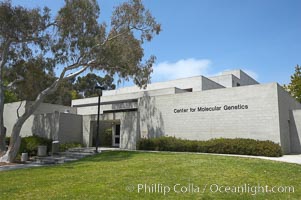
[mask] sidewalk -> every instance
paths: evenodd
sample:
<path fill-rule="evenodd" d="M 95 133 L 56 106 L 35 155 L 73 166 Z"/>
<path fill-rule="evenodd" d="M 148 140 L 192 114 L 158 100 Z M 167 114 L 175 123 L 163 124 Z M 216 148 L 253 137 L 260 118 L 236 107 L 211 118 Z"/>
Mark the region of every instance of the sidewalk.
<path fill-rule="evenodd" d="M 236 156 L 243 157 L 256 158 L 268 160 L 277 161 L 281 162 L 292 163 L 301 165 L 301 154 L 298 154 L 294 155 L 284 155 L 281 157 L 271 157 L 257 156 L 253 156 L 237 155 L 226 155 L 229 156 Z"/>
<path fill-rule="evenodd" d="M 35 167 L 48 166 L 66 163 L 66 162 L 75 161 L 82 158 L 93 155 L 95 155 L 95 147 L 89 147 L 87 148 L 72 148 L 65 152 L 60 152 L 59 154 L 52 156 L 41 157 L 37 157 L 32 161 L 27 161 L 27 162 L 23 164 L 19 164 L 9 165 L 0 166 L 0 172 L 4 171 L 29 168 Z M 100 149 L 99 147 L 99 152 L 104 151 L 110 151 L 119 150 L 119 148 L 111 148 L 101 147 Z"/>

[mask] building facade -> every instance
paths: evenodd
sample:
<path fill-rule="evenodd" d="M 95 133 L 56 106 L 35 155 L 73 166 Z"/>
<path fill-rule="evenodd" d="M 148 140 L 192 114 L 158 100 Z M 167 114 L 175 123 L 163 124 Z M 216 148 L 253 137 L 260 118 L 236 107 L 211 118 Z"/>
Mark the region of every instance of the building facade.
<path fill-rule="evenodd" d="M 100 127 L 101 141 L 105 138 L 105 133 L 111 132 L 109 143 L 114 146 L 124 149 L 136 149 L 136 143 L 141 138 L 150 138 L 164 136 L 173 136 L 179 138 L 195 140 L 206 140 L 214 138 L 247 138 L 272 141 L 281 145 L 285 153 L 301 153 L 301 104 L 292 98 L 278 83 L 260 84 L 240 69 L 225 72 L 218 76 L 208 78 L 203 76 L 192 77 L 157 83 L 149 84 L 146 89 L 141 89 L 136 86 L 121 88 L 117 90 L 103 91 L 101 99 Z M 71 109 L 67 107 L 53 108 L 57 105 L 43 105 L 48 108 L 50 112 L 36 112 L 31 123 L 23 127 L 22 133 L 42 135 L 38 133 L 40 132 L 50 138 L 66 141 L 75 141 L 80 142 L 87 146 L 93 146 L 95 142 L 98 97 L 73 100 Z M 39 123 L 39 130 L 34 132 L 33 126 L 37 127 Z M 40 120 L 35 123 L 35 119 Z"/>

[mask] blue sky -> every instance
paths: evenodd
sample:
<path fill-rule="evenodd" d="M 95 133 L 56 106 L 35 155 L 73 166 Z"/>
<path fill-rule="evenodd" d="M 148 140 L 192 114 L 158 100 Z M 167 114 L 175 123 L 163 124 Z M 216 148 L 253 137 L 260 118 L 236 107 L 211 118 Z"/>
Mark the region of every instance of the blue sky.
<path fill-rule="evenodd" d="M 177 78 L 200 75 L 212 76 L 228 69 L 236 69 L 240 68 L 248 72 L 261 83 L 273 82 L 288 83 L 296 65 L 301 63 L 301 0 L 162 0 L 143 0 L 145 5 L 162 25 L 163 32 L 150 43 L 144 45 L 146 57 L 154 54 L 157 58 L 152 77 L 152 82 L 167 80 Z M 64 0 L 13 0 L 13 3 L 29 7 L 47 6 L 55 12 L 64 4 Z M 108 21 L 114 6 L 124 1 L 118 0 L 99 0 L 101 11 L 101 21 Z"/>

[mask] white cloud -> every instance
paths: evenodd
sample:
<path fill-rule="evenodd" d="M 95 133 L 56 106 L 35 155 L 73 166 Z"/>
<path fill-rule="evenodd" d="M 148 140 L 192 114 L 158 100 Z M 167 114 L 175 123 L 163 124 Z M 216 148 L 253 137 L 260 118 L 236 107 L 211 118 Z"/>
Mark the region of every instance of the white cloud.
<path fill-rule="evenodd" d="M 169 80 L 194 76 L 203 75 L 207 75 L 210 67 L 211 61 L 207 59 L 198 59 L 191 58 L 187 59 L 183 59 L 178 61 L 174 63 L 168 62 L 163 62 L 158 64 L 154 66 L 154 70 L 152 76 L 152 81 L 155 82 Z"/>

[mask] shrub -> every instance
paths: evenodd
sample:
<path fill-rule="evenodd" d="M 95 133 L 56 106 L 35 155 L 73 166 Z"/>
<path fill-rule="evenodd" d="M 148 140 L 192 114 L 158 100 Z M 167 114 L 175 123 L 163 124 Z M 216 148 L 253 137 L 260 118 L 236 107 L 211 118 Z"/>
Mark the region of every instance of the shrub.
<path fill-rule="evenodd" d="M 6 145 L 9 145 L 10 137 L 6 137 L 5 140 Z"/>
<path fill-rule="evenodd" d="M 34 156 L 37 155 L 37 150 L 39 145 L 46 145 L 48 152 L 51 148 L 52 140 L 44 138 L 37 136 L 29 136 L 21 139 L 21 145 L 19 151 L 19 153 L 22 153 L 27 152 L 30 156 Z"/>
<path fill-rule="evenodd" d="M 277 144 L 271 141 L 262 141 L 251 139 L 236 138 L 234 139 L 218 138 L 220 139 L 213 139 L 206 141 L 186 140 L 173 137 L 158 137 L 160 138 L 145 139 L 141 139 L 138 143 L 137 148 L 141 150 L 171 151 L 184 152 L 196 152 L 209 153 L 230 154 L 251 155 L 260 156 L 264 156 L 277 157 L 282 156 L 282 150 L 279 144 Z"/>
<path fill-rule="evenodd" d="M 71 148 L 83 147 L 82 146 L 82 144 L 74 142 L 75 143 L 68 143 L 60 144 L 60 152 L 62 152 L 66 151 Z"/>
<path fill-rule="evenodd" d="M 112 129 L 110 128 L 106 129 L 105 128 L 104 132 L 103 132 L 99 135 L 101 136 L 100 141 L 100 146 L 107 147 L 111 147 L 112 145 Z"/>

